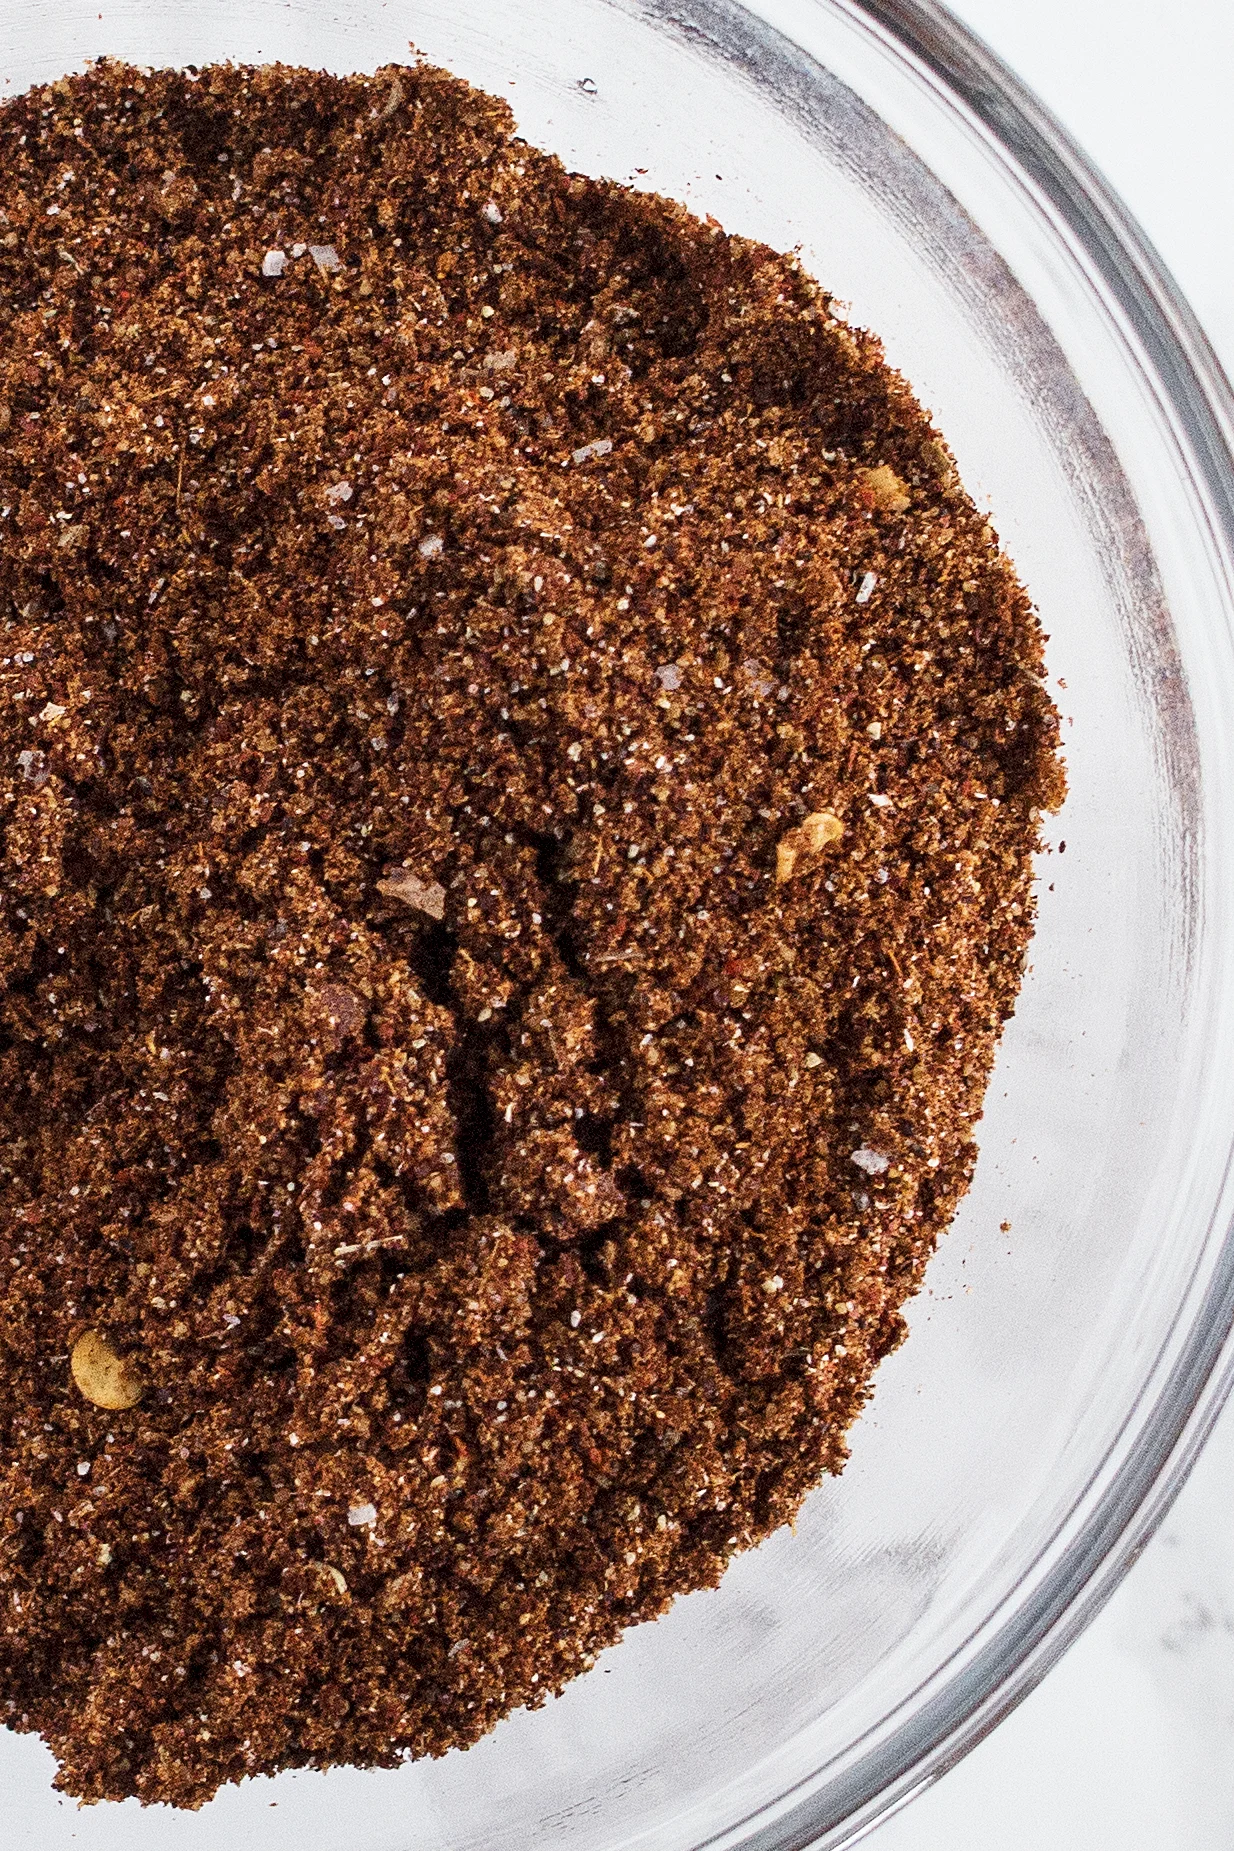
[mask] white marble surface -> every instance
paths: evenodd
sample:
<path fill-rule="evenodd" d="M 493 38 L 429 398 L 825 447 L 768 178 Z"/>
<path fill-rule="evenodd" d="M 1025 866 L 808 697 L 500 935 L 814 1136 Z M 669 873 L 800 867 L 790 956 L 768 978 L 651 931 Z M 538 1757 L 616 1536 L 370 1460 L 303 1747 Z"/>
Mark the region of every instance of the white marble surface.
<path fill-rule="evenodd" d="M 1107 1607 L 1033 1695 L 960 1766 L 865 1841 L 872 1851 L 1234 1851 L 1234 1405 L 1230 1406 L 1164 1525 Z M 1196 308 L 1229 372 L 1234 373 L 1234 12 L 1229 0 L 994 0 L 951 0 L 954 7 L 1052 106 L 1139 217 Z"/>
<path fill-rule="evenodd" d="M 955 1770 L 864 1841 L 870 1851 L 1231 1851 L 1234 1841 L 1234 1420 L 1228 1409 L 1163 1527 L 1098 1619 L 1031 1696 Z"/>

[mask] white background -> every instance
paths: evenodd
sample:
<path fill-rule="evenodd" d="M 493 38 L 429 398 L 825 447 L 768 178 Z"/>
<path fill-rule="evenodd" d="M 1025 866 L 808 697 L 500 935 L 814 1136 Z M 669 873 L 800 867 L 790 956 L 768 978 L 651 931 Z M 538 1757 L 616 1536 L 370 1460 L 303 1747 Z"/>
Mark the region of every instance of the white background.
<path fill-rule="evenodd" d="M 865 1841 L 870 1851 L 1234 1851 L 1234 1413 L 1229 1408 L 1162 1530 L 1092 1627 L 1021 1708 L 951 1774 Z M 1130 206 L 1184 289 L 1230 374 L 1234 377 L 1234 0 L 952 0 L 953 9 L 1049 104 Z"/>

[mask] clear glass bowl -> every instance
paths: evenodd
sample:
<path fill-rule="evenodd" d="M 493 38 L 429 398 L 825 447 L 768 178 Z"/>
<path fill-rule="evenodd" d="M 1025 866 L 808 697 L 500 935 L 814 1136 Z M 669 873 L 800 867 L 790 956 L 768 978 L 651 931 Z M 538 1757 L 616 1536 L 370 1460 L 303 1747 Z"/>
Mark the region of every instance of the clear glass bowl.
<path fill-rule="evenodd" d="M 1040 606 L 1065 722 L 1072 795 L 1041 867 L 1041 917 L 1025 987 L 987 1100 L 976 1185 L 911 1311 L 912 1340 L 884 1366 L 848 1472 L 810 1497 L 798 1526 L 735 1563 L 718 1592 L 697 1594 L 628 1638 L 543 1712 L 513 1716 L 473 1751 L 394 1772 L 295 1773 L 230 1789 L 196 1816 L 128 1803 L 79 1812 L 50 1792 L 51 1758 L 36 1740 L 0 1734 L 0 1803 L 13 1847 L 187 1851 L 219 1845 L 335 1851 L 628 1851 L 845 1845 L 965 1752 L 1042 1674 L 1130 1563 L 1186 1471 L 1228 1383 L 1234 1286 L 1229 1165 L 1234 1109 L 1231 930 L 1232 488 L 1230 393 L 1192 319 L 1131 223 L 1054 123 L 947 14 L 899 0 L 493 0 L 84 0 L 8 0 L 0 20 L 0 95 L 108 52 L 150 64 L 272 59 L 355 70 L 408 56 L 408 34 L 430 58 L 511 99 L 523 133 L 575 166 L 675 195 L 734 229 L 789 247 L 873 329 L 940 424 Z"/>

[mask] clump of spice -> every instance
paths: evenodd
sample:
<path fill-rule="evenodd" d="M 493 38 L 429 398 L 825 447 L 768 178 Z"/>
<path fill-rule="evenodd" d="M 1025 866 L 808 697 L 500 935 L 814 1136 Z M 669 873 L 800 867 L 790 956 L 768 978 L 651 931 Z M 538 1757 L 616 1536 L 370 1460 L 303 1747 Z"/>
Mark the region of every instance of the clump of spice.
<path fill-rule="evenodd" d="M 1032 924 L 1031 851 L 1063 788 L 1038 626 L 1026 595 L 908 387 L 796 263 L 657 198 L 578 176 L 516 138 L 507 105 L 424 66 L 347 79 L 280 67 L 145 72 L 105 62 L 0 107 L 0 1383 L 0 1717 L 52 1745 L 66 1793 L 194 1806 L 244 1774 L 441 1754 L 563 1686 L 609 1644 L 793 1516 L 808 1489 L 845 1462 L 845 1437 L 973 1170 L 975 1121 Z"/>

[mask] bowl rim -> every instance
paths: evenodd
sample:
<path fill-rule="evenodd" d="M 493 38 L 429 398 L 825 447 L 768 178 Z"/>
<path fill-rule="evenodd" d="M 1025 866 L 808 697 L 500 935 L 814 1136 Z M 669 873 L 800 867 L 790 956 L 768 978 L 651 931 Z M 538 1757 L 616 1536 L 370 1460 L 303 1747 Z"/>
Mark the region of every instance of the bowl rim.
<path fill-rule="evenodd" d="M 834 1779 L 781 1801 L 709 1842 L 744 1851 L 836 1851 L 861 1839 L 949 1771 L 1027 1697 L 1112 1596 L 1163 1520 L 1191 1470 L 1234 1384 L 1234 1226 L 1227 1224 L 1200 1307 L 1136 1443 L 1022 1606 L 1003 1616 L 957 1676 Z M 1234 389 L 1193 309 L 1135 217 L 1057 117 L 981 38 L 937 0 L 820 0 L 890 47 L 977 122 L 1058 220 L 1138 342 L 1148 371 L 1176 421 L 1227 581 L 1234 587 Z M 1234 1177 L 1234 1153 L 1227 1154 L 1221 1194 L 1227 1196 Z"/>

